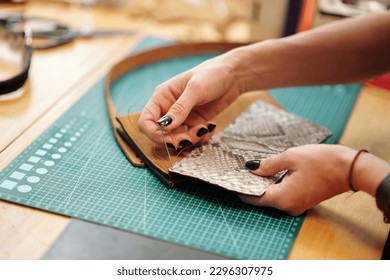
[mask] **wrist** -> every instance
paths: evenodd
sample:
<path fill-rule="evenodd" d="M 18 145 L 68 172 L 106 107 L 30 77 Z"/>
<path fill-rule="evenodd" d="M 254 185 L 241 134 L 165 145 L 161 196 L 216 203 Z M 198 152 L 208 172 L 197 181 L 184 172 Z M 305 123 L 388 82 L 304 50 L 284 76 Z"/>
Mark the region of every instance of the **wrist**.
<path fill-rule="evenodd" d="M 360 190 L 366 192 L 375 197 L 378 187 L 387 174 L 390 173 L 390 164 L 376 156 L 370 153 L 362 153 L 357 159 L 355 163 L 352 171 L 352 175 L 351 182 L 355 189 Z"/>
<path fill-rule="evenodd" d="M 272 73 L 276 72 L 271 70 L 274 64 L 276 56 L 271 54 L 275 52 L 273 46 L 275 40 L 271 39 L 269 40 L 237 48 L 229 52 L 229 58 L 233 64 L 235 75 L 239 85 L 241 94 L 247 92 L 257 90 L 266 90 L 277 85 L 273 85 L 275 77 Z"/>

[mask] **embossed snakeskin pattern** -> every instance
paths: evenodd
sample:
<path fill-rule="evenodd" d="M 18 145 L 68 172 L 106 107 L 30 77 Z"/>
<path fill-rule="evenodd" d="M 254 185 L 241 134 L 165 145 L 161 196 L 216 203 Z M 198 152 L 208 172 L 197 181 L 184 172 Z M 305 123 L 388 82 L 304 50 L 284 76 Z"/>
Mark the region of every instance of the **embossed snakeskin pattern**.
<path fill-rule="evenodd" d="M 291 147 L 322 142 L 331 135 L 330 131 L 320 126 L 263 102 L 259 101 L 250 106 L 231 124 L 219 134 L 215 136 L 206 144 L 196 148 L 185 158 L 171 167 L 170 172 L 192 177 L 239 193 L 260 196 L 264 193 L 269 185 L 280 180 L 286 171 L 277 174 L 271 177 L 261 177 L 251 174 L 245 167 L 246 160 L 261 159 L 284 151 Z"/>

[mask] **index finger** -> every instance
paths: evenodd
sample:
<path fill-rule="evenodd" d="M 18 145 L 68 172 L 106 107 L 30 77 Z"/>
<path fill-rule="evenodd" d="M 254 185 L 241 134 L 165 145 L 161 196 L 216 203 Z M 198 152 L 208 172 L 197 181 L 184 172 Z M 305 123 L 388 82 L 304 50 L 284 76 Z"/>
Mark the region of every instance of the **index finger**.
<path fill-rule="evenodd" d="M 160 142 L 161 127 L 158 126 L 156 122 L 160 117 L 161 115 L 161 109 L 159 105 L 154 102 L 153 97 L 148 103 L 144 109 L 142 111 L 138 121 L 138 129 L 143 133 L 151 140 L 156 143 Z"/>
<path fill-rule="evenodd" d="M 161 84 L 156 88 L 149 101 L 142 112 L 139 119 L 138 124 L 140 131 L 144 133 L 148 138 L 157 143 L 159 142 L 160 138 L 160 133 L 159 133 L 162 129 L 167 130 L 157 124 L 157 121 L 168 112 L 171 108 L 174 103 L 179 99 L 183 92 L 186 86 L 188 79 L 188 72 L 185 72 Z M 173 129 L 177 127 L 171 126 L 170 128 Z"/>

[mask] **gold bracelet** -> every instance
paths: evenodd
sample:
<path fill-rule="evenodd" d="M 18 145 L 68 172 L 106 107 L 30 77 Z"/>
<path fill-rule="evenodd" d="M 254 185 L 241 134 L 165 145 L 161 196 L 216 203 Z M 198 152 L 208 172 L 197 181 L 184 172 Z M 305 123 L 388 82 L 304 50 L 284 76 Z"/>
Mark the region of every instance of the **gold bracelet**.
<path fill-rule="evenodd" d="M 362 152 L 364 152 L 368 153 L 368 151 L 364 149 L 360 149 L 355 156 L 351 164 L 351 166 L 349 172 L 348 178 L 349 184 L 350 189 L 354 192 L 355 192 L 359 191 L 353 186 L 352 181 L 352 175 L 354 166 L 357 159 Z"/>

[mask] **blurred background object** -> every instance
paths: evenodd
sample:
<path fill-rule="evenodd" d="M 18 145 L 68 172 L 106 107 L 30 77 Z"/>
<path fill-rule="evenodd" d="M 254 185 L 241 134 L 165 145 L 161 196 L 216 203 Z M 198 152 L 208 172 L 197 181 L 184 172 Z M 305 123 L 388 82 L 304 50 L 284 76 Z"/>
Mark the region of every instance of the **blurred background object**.
<path fill-rule="evenodd" d="M 141 19 L 148 23 L 144 26 L 158 25 L 159 28 L 174 30 L 180 26 L 180 29 L 184 30 L 185 35 L 181 38 L 186 41 L 203 41 L 207 38 L 213 38 L 213 41 L 221 41 L 250 42 L 279 37 L 292 34 L 296 32 L 297 24 L 305 1 L 297 0 L 279 0 L 275 1 L 263 0 L 144 0 L 131 0 L 125 7 L 127 14 L 135 19 Z M 315 6 L 316 1 L 311 0 L 306 2 Z"/>
<path fill-rule="evenodd" d="M 70 9 L 93 9 L 97 8 L 109 10 L 113 13 L 124 15 L 131 21 L 132 27 L 136 26 L 144 33 L 153 35 L 170 37 L 184 42 L 215 41 L 240 42 L 245 43 L 291 35 L 338 19 L 342 16 L 353 16 L 370 12 L 377 12 L 389 10 L 390 0 L 281 0 L 272 1 L 268 0 L 24 0 L 25 6 L 34 3 L 42 4 L 42 8 L 38 13 L 45 13 L 45 4 L 56 5 Z M 80 17 L 78 21 L 72 23 L 74 28 L 94 28 L 97 22 L 91 23 L 86 17 Z M 20 0 L 0 0 L 1 3 L 20 2 Z"/>
<path fill-rule="evenodd" d="M 286 19 L 289 13 L 289 0 L 268 1 L 266 0 L 252 0 L 251 12 L 250 25 L 250 35 L 251 41 L 257 41 L 265 39 L 272 38 L 282 37 L 284 34 L 284 30 L 286 22 Z M 299 3 L 299 11 L 300 9 L 300 1 L 290 1 L 293 2 Z"/>
<path fill-rule="evenodd" d="M 189 41 L 202 41 L 206 37 L 210 38 L 213 37 L 215 41 L 248 41 L 249 37 L 249 21 L 251 13 L 251 0 L 187 0 L 131 0 L 126 7 L 127 13 L 132 17 L 138 19 L 142 19 L 153 25 L 158 25 L 164 29 L 183 29 L 185 36 L 184 40 Z"/>
<path fill-rule="evenodd" d="M 356 16 L 374 12 L 384 12 L 390 9 L 390 0 L 319 0 L 318 6 L 320 11 L 324 13 L 341 16 Z"/>
<path fill-rule="evenodd" d="M 32 17 L 26 16 L 22 13 L 12 13 L 8 15 L 7 23 L 8 22 L 7 26 L 9 31 L 17 34 L 23 33 L 26 26 L 30 29 L 32 41 L 31 46 L 35 49 L 47 49 L 63 45 L 69 43 L 75 39 L 80 38 L 109 37 L 113 36 L 126 35 L 131 36 L 135 34 L 135 31 L 128 28 L 124 29 L 114 28 L 116 29 L 85 29 L 75 30 L 60 21 L 54 19 L 42 17 Z M 2 15 L 6 17 L 7 13 Z M 2 16 L 0 13 L 0 20 Z"/>
<path fill-rule="evenodd" d="M 19 97 L 23 93 L 22 89 L 28 77 L 32 53 L 31 42 L 31 32 L 23 25 L 18 33 L 14 32 L 10 27 L 10 21 L 11 17 L 0 15 L 0 94 L 0 100 L 6 100 Z"/>
<path fill-rule="evenodd" d="M 23 3 L 27 1 L 25 0 L 0 0 L 0 4 L 4 4 L 2 3 L 6 4 L 21 3 Z"/>

